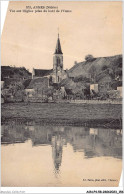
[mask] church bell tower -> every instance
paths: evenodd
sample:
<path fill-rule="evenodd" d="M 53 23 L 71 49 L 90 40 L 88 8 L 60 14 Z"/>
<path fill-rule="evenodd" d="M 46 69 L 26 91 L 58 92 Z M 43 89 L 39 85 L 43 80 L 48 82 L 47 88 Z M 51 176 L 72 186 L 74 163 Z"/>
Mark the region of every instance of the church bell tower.
<path fill-rule="evenodd" d="M 63 54 L 61 48 L 60 40 L 59 36 L 59 32 L 58 34 L 58 37 L 56 46 L 55 51 L 53 58 L 53 70 L 55 78 L 55 83 L 59 83 L 62 79 L 63 65 Z"/>

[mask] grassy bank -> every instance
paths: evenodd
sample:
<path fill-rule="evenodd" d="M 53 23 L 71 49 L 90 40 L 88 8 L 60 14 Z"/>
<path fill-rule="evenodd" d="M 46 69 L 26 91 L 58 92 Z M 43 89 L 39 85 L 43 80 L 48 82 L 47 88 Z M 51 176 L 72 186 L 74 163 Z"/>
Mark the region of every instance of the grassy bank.
<path fill-rule="evenodd" d="M 6 122 L 10 120 L 20 120 L 24 122 L 28 122 L 33 121 L 40 123 L 45 124 L 69 125 L 76 125 L 95 126 L 105 126 L 105 127 L 110 125 L 115 127 L 117 128 L 121 126 L 122 114 L 122 105 L 118 104 L 66 104 L 44 103 L 32 103 L 28 104 L 24 103 L 4 103 L 6 104 L 2 104 L 1 117 L 2 115 L 2 123 Z"/>

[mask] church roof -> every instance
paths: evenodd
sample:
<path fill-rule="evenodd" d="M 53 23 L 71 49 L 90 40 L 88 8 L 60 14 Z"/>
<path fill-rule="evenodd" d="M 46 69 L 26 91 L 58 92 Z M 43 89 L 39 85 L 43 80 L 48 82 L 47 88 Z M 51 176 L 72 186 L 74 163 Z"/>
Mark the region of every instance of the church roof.
<path fill-rule="evenodd" d="M 56 47 L 55 50 L 55 54 L 63 54 L 61 48 L 60 40 L 59 37 L 59 33 L 58 36 Z"/>
<path fill-rule="evenodd" d="M 41 69 L 34 69 L 34 72 L 35 76 L 40 77 L 46 76 L 50 74 L 52 72 L 52 68 L 51 70 Z"/>

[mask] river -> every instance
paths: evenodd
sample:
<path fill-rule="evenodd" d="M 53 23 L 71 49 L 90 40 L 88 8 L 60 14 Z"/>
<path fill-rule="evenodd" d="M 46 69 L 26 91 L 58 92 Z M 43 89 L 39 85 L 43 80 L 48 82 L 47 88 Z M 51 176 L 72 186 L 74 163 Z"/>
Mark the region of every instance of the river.
<path fill-rule="evenodd" d="M 1 151 L 1 172 L 2 186 L 17 187 L 17 186 L 24 187 L 37 187 L 74 186 L 84 187 L 91 186 L 118 186 L 121 174 L 122 168 L 122 129 L 104 128 L 95 128 L 67 126 L 53 126 L 30 124 L 25 124 L 22 122 L 20 123 L 10 122 L 7 124 L 3 124 L 1 128 L 1 144 L 2 142 Z"/>

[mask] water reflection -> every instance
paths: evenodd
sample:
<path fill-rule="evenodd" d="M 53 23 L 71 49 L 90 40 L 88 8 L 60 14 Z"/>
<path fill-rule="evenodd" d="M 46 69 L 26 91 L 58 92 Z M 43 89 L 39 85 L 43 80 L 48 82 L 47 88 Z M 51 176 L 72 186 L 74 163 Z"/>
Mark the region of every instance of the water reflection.
<path fill-rule="evenodd" d="M 12 144 L 20 143 L 24 143 L 28 140 L 31 139 L 32 144 L 33 148 L 35 146 L 41 146 L 50 145 L 52 148 L 52 155 L 54 166 L 55 174 L 58 174 L 59 172 L 62 161 L 63 149 L 63 147 L 69 144 L 73 147 L 73 151 L 76 152 L 83 152 L 84 156 L 88 159 L 91 158 L 104 156 L 118 158 L 122 159 L 122 130 L 120 129 L 115 129 L 94 128 L 80 127 L 75 127 L 65 126 L 67 127 L 55 126 L 27 125 L 15 123 L 12 123 L 8 125 L 2 125 L 1 132 L 1 143 L 5 145 Z"/>
<path fill-rule="evenodd" d="M 57 173 L 59 173 L 59 168 L 61 164 L 62 160 L 63 145 L 63 139 L 61 135 L 62 134 L 57 133 L 59 134 L 54 135 L 52 138 L 52 155 L 55 169 L 55 173 L 59 174 Z"/>

